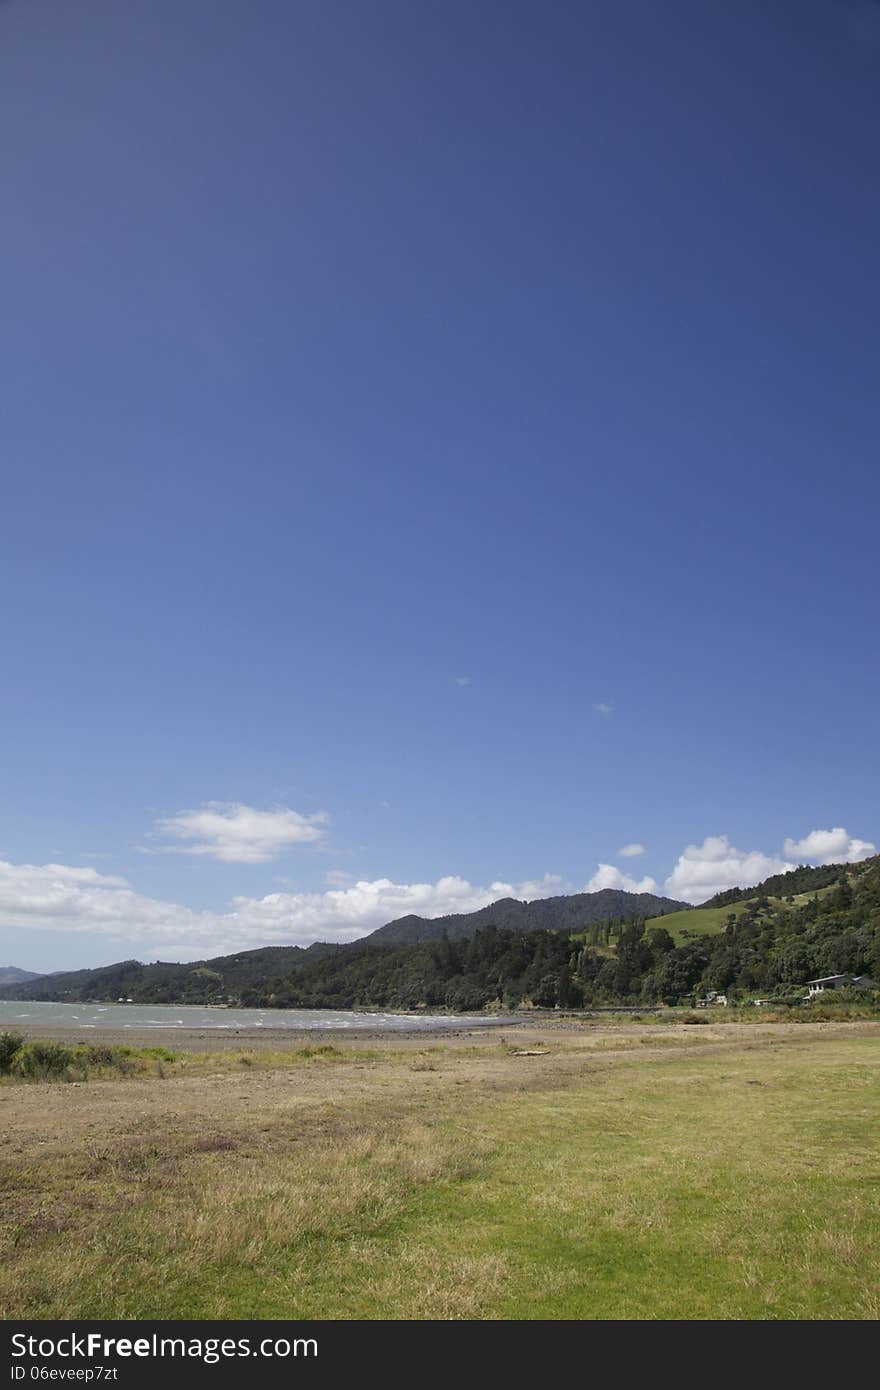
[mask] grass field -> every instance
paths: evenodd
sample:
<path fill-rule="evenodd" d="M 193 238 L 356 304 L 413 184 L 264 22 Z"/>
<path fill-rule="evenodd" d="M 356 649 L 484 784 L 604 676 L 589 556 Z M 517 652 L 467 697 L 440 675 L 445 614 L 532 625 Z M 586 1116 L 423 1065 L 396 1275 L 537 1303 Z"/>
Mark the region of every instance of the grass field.
<path fill-rule="evenodd" d="M 700 907 L 649 919 L 646 927 L 663 926 L 668 930 L 678 946 L 687 940 L 689 935 L 714 934 L 723 930 L 731 913 L 738 916 L 753 904 L 753 898 L 716 908 Z M 821 900 L 835 889 L 833 884 L 818 890 L 813 890 L 794 896 L 791 903 L 781 898 L 771 896 L 768 900 L 772 909 L 799 907 L 816 897 Z"/>
<path fill-rule="evenodd" d="M 539 1026 L 449 1041 L 401 1040 L 368 1048 L 208 1053 L 178 1063 L 163 1077 L 0 1086 L 0 1311 L 7 1318 L 620 1318 L 871 1319 L 880 1313 L 876 1274 L 880 1255 L 880 1090 L 876 1083 L 880 1024 Z"/>
<path fill-rule="evenodd" d="M 740 915 L 748 903 L 743 902 L 719 908 L 696 908 L 668 914 L 647 920 L 646 927 L 664 927 L 679 946 L 691 936 L 717 933 L 723 929 L 730 914 Z"/>

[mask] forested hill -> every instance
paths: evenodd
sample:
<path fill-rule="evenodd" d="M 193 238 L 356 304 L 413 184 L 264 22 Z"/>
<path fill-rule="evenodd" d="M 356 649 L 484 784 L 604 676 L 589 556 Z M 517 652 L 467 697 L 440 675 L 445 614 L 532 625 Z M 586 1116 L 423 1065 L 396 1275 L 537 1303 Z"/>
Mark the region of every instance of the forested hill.
<path fill-rule="evenodd" d="M 58 973 L 2 986 L 0 997 L 55 1002 L 114 1001 L 121 998 L 140 1003 L 202 1003 L 221 1002 L 251 986 L 262 986 L 267 979 L 293 970 L 300 960 L 333 948 L 318 946 L 305 949 L 293 946 L 266 948 L 183 964 L 164 962 L 144 964 L 136 960 L 129 960 L 98 968 Z"/>
<path fill-rule="evenodd" d="M 594 923 L 625 919 L 657 917 L 687 908 L 687 904 L 649 893 L 638 894 L 607 889 L 596 892 L 553 897 L 526 902 L 510 898 L 501 899 L 473 912 L 430 919 L 410 914 L 386 924 L 364 938 L 360 944 L 389 945 L 407 945 L 445 937 L 450 940 L 468 939 L 485 926 L 492 925 L 500 929 L 516 931 L 545 930 L 580 930 Z"/>
<path fill-rule="evenodd" d="M 728 912 L 723 907 L 687 915 L 697 924 L 713 918 L 712 929 L 682 932 L 678 942 L 661 920 L 600 924 L 576 934 L 563 930 L 514 931 L 488 924 L 468 940 L 436 939 L 405 946 L 357 943 L 345 951 L 301 963 L 298 969 L 265 989 L 245 992 L 243 1004 L 318 1008 L 379 1007 L 446 1007 L 456 1011 L 524 1005 L 570 1008 L 599 1005 L 677 1004 L 710 991 L 722 991 L 737 999 L 769 994 L 784 1000 L 801 1000 L 809 978 L 846 972 L 880 981 L 880 858 L 856 866 L 836 865 L 834 878 L 816 890 L 771 897 L 759 889 Z M 874 997 L 870 989 L 859 993 L 867 1002 Z M 782 885 L 787 889 L 797 886 L 796 878 Z"/>
<path fill-rule="evenodd" d="M 292 946 L 270 947 L 183 964 L 160 962 L 146 965 L 134 959 L 95 969 L 58 973 L 0 987 L 0 997 L 54 1002 L 113 1001 L 122 998 L 137 1003 L 220 1003 L 247 997 L 262 998 L 271 992 L 271 982 L 320 957 L 392 945 L 406 945 L 447 935 L 454 940 L 471 937 L 488 922 L 518 932 L 539 928 L 547 930 L 581 930 L 596 923 L 674 912 L 688 905 L 653 895 L 604 890 L 597 893 L 559 897 L 528 903 L 506 899 L 469 914 L 460 914 L 432 920 L 414 916 L 397 919 L 355 943 L 344 945 L 317 943 L 307 948 Z"/>
<path fill-rule="evenodd" d="M 27 981 L 32 981 L 40 978 L 37 972 L 28 971 L 12 966 L 0 967 L 0 985 L 23 983 Z"/>
<path fill-rule="evenodd" d="M 599 1004 L 674 1003 L 713 989 L 744 998 L 756 992 L 802 997 L 808 978 L 845 972 L 880 980 L 880 856 L 860 864 L 799 869 L 730 896 L 723 893 L 702 909 L 677 911 L 679 904 L 647 895 L 595 894 L 525 904 L 504 900 L 476 913 L 429 922 L 408 917 L 351 944 L 267 948 L 184 965 L 124 963 L 97 970 L 58 974 L 0 990 L 0 997 L 68 1002 L 128 998 L 141 1003 L 233 1003 L 260 1007 L 480 1009 L 492 1005 L 572 1008 Z M 393 933 L 417 933 L 428 927 L 428 939 L 400 941 Z"/>
<path fill-rule="evenodd" d="M 802 865 L 788 872 L 772 876 L 751 888 L 733 888 L 716 894 L 701 906 L 707 908 L 726 906 L 757 897 L 777 897 L 789 899 L 800 894 L 817 892 L 838 881 L 847 870 L 847 865 L 830 864 L 817 867 Z M 880 862 L 880 855 L 862 862 L 864 867 Z M 858 866 L 852 866 L 849 872 L 855 872 Z"/>

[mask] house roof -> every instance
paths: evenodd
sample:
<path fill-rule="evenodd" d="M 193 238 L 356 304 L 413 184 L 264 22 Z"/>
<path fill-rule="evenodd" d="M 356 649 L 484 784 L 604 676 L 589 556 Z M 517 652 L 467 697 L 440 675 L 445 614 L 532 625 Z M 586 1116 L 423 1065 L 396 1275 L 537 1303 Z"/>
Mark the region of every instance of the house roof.
<path fill-rule="evenodd" d="M 845 973 L 841 973 L 813 979 L 807 981 L 808 985 L 830 983 L 839 980 L 853 978 Z"/>

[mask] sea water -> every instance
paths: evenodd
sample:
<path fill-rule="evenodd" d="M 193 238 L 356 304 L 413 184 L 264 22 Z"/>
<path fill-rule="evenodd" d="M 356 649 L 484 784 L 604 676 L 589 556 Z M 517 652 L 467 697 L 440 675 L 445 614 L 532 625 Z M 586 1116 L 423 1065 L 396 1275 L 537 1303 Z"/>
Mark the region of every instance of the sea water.
<path fill-rule="evenodd" d="M 462 1016 L 409 1013 L 298 1009 L 252 1009 L 197 1006 L 114 1004 L 68 1004 L 30 1001 L 0 1000 L 0 1030 L 15 1030 L 16 1025 L 90 1029 L 217 1029 L 238 1030 L 268 1028 L 286 1028 L 300 1030 L 321 1030 L 366 1028 L 391 1032 L 405 1030 L 438 1031 L 454 1027 L 486 1025 L 498 1020 L 484 1015 Z"/>

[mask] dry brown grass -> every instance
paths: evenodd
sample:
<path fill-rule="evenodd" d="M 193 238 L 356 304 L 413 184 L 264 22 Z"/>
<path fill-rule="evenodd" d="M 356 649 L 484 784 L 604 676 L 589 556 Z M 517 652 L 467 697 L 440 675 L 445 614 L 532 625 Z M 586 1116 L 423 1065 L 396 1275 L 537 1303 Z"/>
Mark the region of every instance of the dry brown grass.
<path fill-rule="evenodd" d="M 164 1079 L 3 1088 L 0 1160 L 0 1305 L 7 1317 L 138 1317 L 871 1316 L 878 1241 L 874 1150 L 876 1025 L 668 1029 L 533 1029 L 527 1050 L 496 1034 L 450 1044 L 339 1048 L 333 1053 L 273 1056 L 273 1048 L 186 1060 Z M 630 1277 L 647 1261 L 655 1274 L 643 1288 Z"/>

